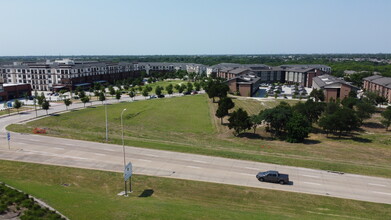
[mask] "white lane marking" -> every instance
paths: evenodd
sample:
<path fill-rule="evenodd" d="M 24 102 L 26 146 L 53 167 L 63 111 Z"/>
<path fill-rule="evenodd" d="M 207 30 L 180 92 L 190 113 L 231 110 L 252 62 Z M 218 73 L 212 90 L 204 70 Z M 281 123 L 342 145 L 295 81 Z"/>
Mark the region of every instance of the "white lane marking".
<path fill-rule="evenodd" d="M 154 157 L 158 157 L 158 156 L 151 154 L 143 154 L 146 156 Z"/>
<path fill-rule="evenodd" d="M 249 167 L 245 167 L 243 168 L 254 170 L 260 170 L 257 168 Z"/>
<path fill-rule="evenodd" d="M 73 144 L 65 143 L 64 145 L 72 146 L 76 146 Z"/>
<path fill-rule="evenodd" d="M 374 193 L 387 195 L 391 196 L 391 193 L 381 192 L 375 191 L 371 191 Z"/>
<path fill-rule="evenodd" d="M 191 168 L 200 169 L 200 167 L 192 166 L 187 166 L 185 167 Z"/>
<path fill-rule="evenodd" d="M 137 160 L 147 162 L 152 162 L 149 160 L 141 159 L 137 159 Z"/>
<path fill-rule="evenodd" d="M 378 186 L 385 187 L 387 186 L 385 185 L 373 183 L 368 183 L 368 185 Z"/>
<path fill-rule="evenodd" d="M 102 156 L 107 156 L 105 154 L 99 153 L 94 153 L 95 155 Z"/>
<path fill-rule="evenodd" d="M 302 176 L 314 178 L 321 178 L 318 176 L 308 175 L 304 174 L 299 174 Z"/>
<path fill-rule="evenodd" d="M 64 148 L 56 147 L 53 148 L 59 150 L 64 150 Z"/>
<path fill-rule="evenodd" d="M 110 151 L 114 152 L 116 150 L 112 149 L 105 149 L 103 150 Z"/>
<path fill-rule="evenodd" d="M 202 163 L 206 163 L 208 162 L 197 160 L 192 160 L 193 162 Z"/>
<path fill-rule="evenodd" d="M 310 182 L 302 182 L 306 184 L 318 185 L 322 185 L 322 184 Z"/>

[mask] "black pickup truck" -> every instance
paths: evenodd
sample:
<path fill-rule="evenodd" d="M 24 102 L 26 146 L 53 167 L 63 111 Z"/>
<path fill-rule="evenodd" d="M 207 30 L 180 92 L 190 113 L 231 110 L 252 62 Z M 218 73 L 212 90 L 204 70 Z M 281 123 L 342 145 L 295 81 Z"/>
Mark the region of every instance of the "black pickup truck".
<path fill-rule="evenodd" d="M 264 181 L 269 182 L 273 182 L 283 184 L 288 184 L 289 182 L 289 176 L 286 174 L 282 174 L 277 171 L 270 171 L 272 170 L 264 172 L 259 172 L 256 176 L 257 179 L 262 182 Z"/>

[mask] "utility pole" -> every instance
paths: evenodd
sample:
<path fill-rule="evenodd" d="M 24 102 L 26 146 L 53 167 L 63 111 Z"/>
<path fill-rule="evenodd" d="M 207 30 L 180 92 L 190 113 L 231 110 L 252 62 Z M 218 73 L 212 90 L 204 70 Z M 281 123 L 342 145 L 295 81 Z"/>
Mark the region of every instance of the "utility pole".
<path fill-rule="evenodd" d="M 107 102 L 105 99 L 105 117 L 106 131 L 106 142 L 108 142 L 108 123 L 107 108 Z"/>

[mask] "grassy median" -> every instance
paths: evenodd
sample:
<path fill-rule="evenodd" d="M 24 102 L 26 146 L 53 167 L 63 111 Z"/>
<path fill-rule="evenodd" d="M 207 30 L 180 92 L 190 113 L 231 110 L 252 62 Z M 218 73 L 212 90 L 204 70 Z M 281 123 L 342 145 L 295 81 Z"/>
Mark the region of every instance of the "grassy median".
<path fill-rule="evenodd" d="M 194 181 L 181 180 L 137 175 L 133 177 L 133 193 L 127 198 L 115 195 L 123 189 L 122 174 L 117 173 L 44 165 L 5 161 L 0 161 L 0 180 L 23 191 L 43 200 L 71 219 L 287 219 L 384 219 L 391 215 L 391 205 L 380 204 L 312 195 L 234 186 Z"/>
<path fill-rule="evenodd" d="M 362 174 L 376 176 L 391 177 L 391 165 L 389 161 L 391 157 L 391 134 L 383 129 L 367 132 L 362 132 L 351 138 L 328 138 L 320 133 L 312 133 L 305 143 L 289 143 L 278 140 L 273 140 L 259 128 L 256 135 L 251 135 L 240 137 L 233 137 L 232 132 L 226 126 L 220 125 L 220 120 L 214 117 L 216 104 L 211 102 L 205 95 L 190 96 L 121 103 L 108 105 L 109 121 L 109 143 L 121 144 L 121 137 L 120 114 L 123 109 L 127 108 L 124 114 L 125 145 L 201 154 L 287 165 Z M 36 127 L 48 129 L 48 135 L 76 139 L 104 142 L 105 138 L 105 122 L 104 107 L 98 106 L 68 113 L 49 117 L 22 125 L 12 125 L 7 128 L 14 131 L 29 133 Z M 252 100 L 241 99 L 234 102 L 238 105 L 254 113 L 263 108 L 271 107 L 279 103 L 272 100 L 263 102 Z"/>

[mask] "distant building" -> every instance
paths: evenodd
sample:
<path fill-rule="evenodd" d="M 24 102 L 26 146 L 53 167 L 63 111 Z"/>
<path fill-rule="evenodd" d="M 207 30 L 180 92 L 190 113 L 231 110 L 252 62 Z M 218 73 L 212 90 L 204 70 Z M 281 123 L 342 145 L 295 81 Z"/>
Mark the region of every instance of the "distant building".
<path fill-rule="evenodd" d="M 140 63 L 135 63 L 134 68 L 135 70 L 140 71 L 145 71 L 147 75 L 153 72 L 173 72 L 181 70 L 191 73 L 201 74 L 206 72 L 206 66 L 201 64 L 187 63 L 176 63 L 156 62 L 138 62 Z"/>
<path fill-rule="evenodd" d="M 31 96 L 31 85 L 29 84 L 10 84 L 4 83 L 3 84 L 4 80 L 0 78 L 0 101 L 6 101 L 11 99 L 20 98 L 28 96 Z"/>
<path fill-rule="evenodd" d="M 5 79 L 5 83 L 18 84 L 30 84 L 33 90 L 47 91 L 63 89 L 73 89 L 81 85 L 90 84 L 95 82 L 106 81 L 112 82 L 130 77 L 133 77 L 138 74 L 135 72 L 133 63 L 110 63 L 91 61 L 76 61 L 68 59 L 59 60 L 42 62 L 24 62 L 15 62 L 12 64 L 4 65 L 0 67 L 0 76 Z"/>
<path fill-rule="evenodd" d="M 251 97 L 258 89 L 261 82 L 261 78 L 257 76 L 254 72 L 247 72 L 249 73 L 242 74 L 233 78 L 229 79 L 227 82 L 230 89 L 230 92 L 234 93 L 238 93 L 238 91 L 241 96 L 249 96 Z"/>
<path fill-rule="evenodd" d="M 360 88 L 358 88 L 343 80 L 337 78 L 333 76 L 326 74 L 319 76 L 313 78 L 312 88 L 317 89 L 321 89 L 324 91 L 325 97 L 325 101 L 330 101 L 330 99 L 336 100 L 338 99 L 342 100 L 348 96 L 351 90 L 352 91 L 356 91 Z"/>
<path fill-rule="evenodd" d="M 370 76 L 363 79 L 364 83 L 363 86 L 366 91 L 374 92 L 381 96 L 385 97 L 388 101 L 390 104 L 391 102 L 391 77 L 385 77 L 378 75 L 372 75 L 374 76 Z"/>

